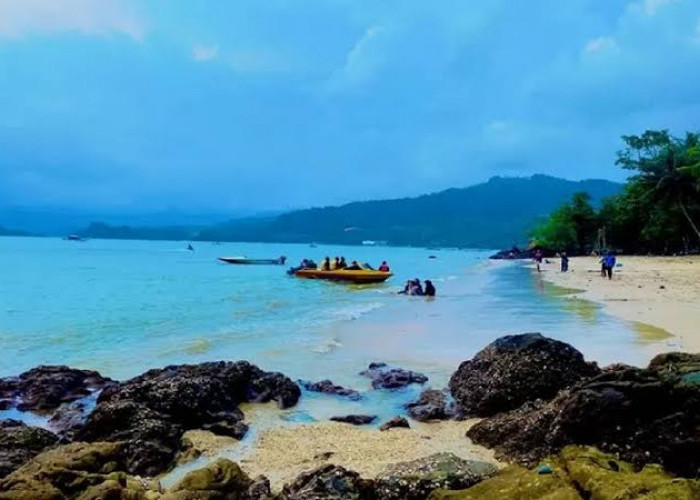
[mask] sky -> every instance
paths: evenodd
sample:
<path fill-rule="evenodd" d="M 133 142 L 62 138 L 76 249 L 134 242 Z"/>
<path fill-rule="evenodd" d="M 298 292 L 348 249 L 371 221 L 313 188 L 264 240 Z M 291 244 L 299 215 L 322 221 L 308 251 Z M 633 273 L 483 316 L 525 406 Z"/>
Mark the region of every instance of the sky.
<path fill-rule="evenodd" d="M 417 194 L 473 184 L 494 176 L 545 173 L 572 179 L 595 178 L 622 180 L 626 174 L 613 164 L 621 135 L 666 128 L 677 134 L 700 129 L 700 0 L 207 0 L 0 0 L 0 206 L 67 207 L 83 210 L 221 212 L 241 210 L 275 210 Z"/>

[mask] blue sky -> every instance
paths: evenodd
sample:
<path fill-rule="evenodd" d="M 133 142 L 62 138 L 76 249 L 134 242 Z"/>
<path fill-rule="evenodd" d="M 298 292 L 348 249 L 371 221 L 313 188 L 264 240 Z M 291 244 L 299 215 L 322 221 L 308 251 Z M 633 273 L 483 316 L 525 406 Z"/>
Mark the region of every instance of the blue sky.
<path fill-rule="evenodd" d="M 667 127 L 677 133 L 700 128 L 700 0 L 207 0 L 0 0 L 0 204 L 125 211 L 177 209 L 193 212 L 275 209 L 415 194 L 479 182 L 495 175 L 527 175 L 540 172 L 574 179 L 592 177 L 622 179 L 624 174 L 613 163 L 620 135 Z"/>

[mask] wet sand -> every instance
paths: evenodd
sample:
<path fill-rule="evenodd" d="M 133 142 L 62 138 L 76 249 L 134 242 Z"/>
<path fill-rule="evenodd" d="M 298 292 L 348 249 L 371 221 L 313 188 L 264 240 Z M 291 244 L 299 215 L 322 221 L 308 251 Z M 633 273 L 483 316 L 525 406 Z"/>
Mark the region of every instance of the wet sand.
<path fill-rule="evenodd" d="M 666 342 L 668 349 L 700 352 L 700 256 L 672 257 L 634 257 L 620 256 L 617 262 L 623 266 L 615 268 L 612 281 L 601 277 L 599 260 L 595 257 L 578 257 L 570 259 L 570 269 L 568 273 L 559 272 L 559 259 L 551 259 L 549 264 L 543 264 L 541 276 L 545 280 L 557 286 L 573 289 L 571 298 L 589 300 L 603 304 L 609 313 L 633 323 L 633 327 L 644 340 L 657 341 L 673 336 Z"/>

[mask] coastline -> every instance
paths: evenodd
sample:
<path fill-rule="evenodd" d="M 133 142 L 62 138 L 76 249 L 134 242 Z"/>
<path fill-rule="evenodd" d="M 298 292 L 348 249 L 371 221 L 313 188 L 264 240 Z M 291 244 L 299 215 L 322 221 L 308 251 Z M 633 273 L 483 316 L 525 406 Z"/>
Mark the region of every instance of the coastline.
<path fill-rule="evenodd" d="M 687 352 L 700 352 L 700 315 L 698 309 L 700 302 L 700 256 L 662 257 L 618 256 L 618 262 L 621 266 L 615 268 L 613 281 L 600 277 L 600 265 L 597 257 L 574 257 L 570 259 L 569 273 L 561 273 L 559 259 L 552 259 L 542 265 L 541 279 L 551 284 L 569 291 L 567 298 L 574 300 L 588 300 L 602 305 L 608 313 L 633 324 L 633 328 L 646 340 L 655 341 L 666 340 L 663 350 L 679 350 Z"/>

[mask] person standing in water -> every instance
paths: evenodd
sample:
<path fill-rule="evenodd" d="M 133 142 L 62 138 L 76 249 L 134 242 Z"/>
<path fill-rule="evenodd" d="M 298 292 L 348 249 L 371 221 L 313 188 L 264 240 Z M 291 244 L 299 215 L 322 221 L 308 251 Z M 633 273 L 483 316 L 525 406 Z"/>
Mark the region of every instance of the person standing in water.
<path fill-rule="evenodd" d="M 430 297 L 434 297 L 436 294 L 436 290 L 431 280 L 425 280 L 424 283 L 425 284 L 424 291 L 424 295 Z"/>

